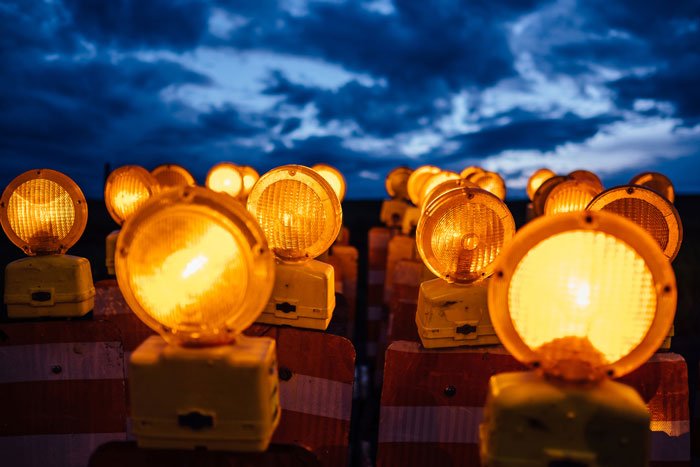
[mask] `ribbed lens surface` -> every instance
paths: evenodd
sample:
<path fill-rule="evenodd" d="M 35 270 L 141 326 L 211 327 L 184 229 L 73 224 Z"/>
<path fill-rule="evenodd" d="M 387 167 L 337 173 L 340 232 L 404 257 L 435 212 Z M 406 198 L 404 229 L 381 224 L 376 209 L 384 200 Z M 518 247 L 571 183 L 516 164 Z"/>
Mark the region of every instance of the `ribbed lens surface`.
<path fill-rule="evenodd" d="M 551 236 L 533 247 L 521 260 L 515 270 L 510 283 L 508 297 L 509 312 L 516 331 L 528 347 L 539 353 L 544 360 L 563 362 L 570 361 L 584 362 L 593 367 L 615 362 L 626 355 L 639 344 L 648 332 L 656 313 L 656 296 L 652 274 L 642 258 L 626 243 L 608 234 L 591 231 L 570 231 Z"/>
<path fill-rule="evenodd" d="M 327 221 L 326 214 L 321 200 L 311 187 L 296 180 L 286 180 L 282 179 L 268 186 L 261 194 L 255 206 L 255 214 L 272 250 L 282 258 L 297 258 L 305 255 L 305 251 L 316 244 L 321 238 Z M 309 253 L 313 258 L 323 251 Z"/>
<path fill-rule="evenodd" d="M 248 276 L 240 245 L 232 233 L 212 217 L 195 210 L 180 209 L 165 210 L 151 217 L 138 228 L 128 252 L 126 268 L 130 287 L 141 306 L 149 315 L 164 326 L 182 332 L 207 334 L 223 332 L 224 323 L 241 311 L 248 283 Z"/>
<path fill-rule="evenodd" d="M 112 209 L 117 222 L 122 223 L 149 199 L 152 193 L 151 188 L 144 184 L 143 180 L 127 170 L 116 175 L 111 179 L 111 183 L 107 188 L 105 195 L 105 199 L 111 200 Z"/>
<path fill-rule="evenodd" d="M 187 186 L 192 184 L 192 180 L 184 174 L 176 170 L 170 169 L 164 169 L 153 174 L 159 184 L 163 188 L 170 188 L 174 187 Z"/>
<path fill-rule="evenodd" d="M 659 244 L 662 250 L 665 250 L 669 240 L 669 230 L 667 222 L 660 210 L 650 203 L 642 199 L 634 198 L 622 198 L 613 201 L 602 208 L 602 210 L 618 214 L 627 218 L 641 227 L 649 233 Z"/>
<path fill-rule="evenodd" d="M 458 275 L 465 272 L 472 273 L 482 270 L 494 261 L 503 245 L 504 237 L 503 224 L 494 211 L 486 206 L 478 204 L 459 204 L 447 209 L 437 222 L 434 228 L 430 245 L 437 260 L 443 266 L 445 271 L 453 271 Z"/>
<path fill-rule="evenodd" d="M 75 212 L 73 202 L 68 192 L 58 184 L 50 180 L 44 179 L 34 179 L 23 183 L 13 192 L 8 201 L 7 213 L 11 228 L 20 239 L 28 243 L 32 250 L 40 252 L 57 250 L 61 240 L 68 235 L 75 221 Z"/>
<path fill-rule="evenodd" d="M 593 199 L 601 190 L 586 182 L 579 182 L 575 180 L 571 180 L 562 183 L 556 186 L 547 197 L 545 204 L 545 214 L 548 215 L 567 212 L 583 211 Z"/>

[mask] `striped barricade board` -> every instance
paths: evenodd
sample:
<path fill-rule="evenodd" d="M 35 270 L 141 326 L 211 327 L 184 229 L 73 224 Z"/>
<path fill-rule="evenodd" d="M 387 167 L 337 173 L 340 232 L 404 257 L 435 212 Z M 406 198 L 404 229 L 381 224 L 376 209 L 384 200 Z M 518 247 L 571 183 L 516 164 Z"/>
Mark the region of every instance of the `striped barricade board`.
<path fill-rule="evenodd" d="M 314 453 L 304 447 L 292 445 L 271 444 L 265 452 L 254 453 L 196 450 L 177 450 L 143 449 L 137 448 L 135 440 L 125 442 L 109 442 L 99 447 L 90 459 L 89 467 L 190 467 L 194 466 L 225 467 L 316 467 L 321 465 Z"/>
<path fill-rule="evenodd" d="M 380 326 L 385 317 L 383 302 L 385 280 L 387 259 L 387 251 L 389 242 L 392 236 L 392 230 L 386 227 L 374 227 L 369 230 L 368 237 L 368 286 L 367 309 L 367 329 L 366 352 L 368 358 L 373 359 L 377 357 L 377 352 L 380 333 Z"/>
<path fill-rule="evenodd" d="M 354 374 L 355 351 L 350 341 L 342 337 L 316 331 L 259 324 L 254 324 L 244 333 L 251 336 L 265 336 L 274 338 L 277 343 L 277 354 L 280 382 L 280 404 L 282 411 L 280 423 L 273 437 L 273 443 L 295 444 L 307 447 L 316 454 L 324 466 L 334 466 L 345 465 L 347 461 Z"/>
<path fill-rule="evenodd" d="M 121 331 L 127 363 L 130 355 L 145 339 L 156 333 L 141 321 L 133 312 L 125 301 L 121 292 L 117 284 L 116 280 L 103 280 L 95 283 L 96 294 L 95 299 L 94 318 L 107 320 L 117 326 Z"/>
<path fill-rule="evenodd" d="M 417 260 L 403 260 L 398 263 L 394 273 L 394 291 L 389 311 L 389 327 L 387 339 L 388 344 L 398 340 L 403 340 L 419 342 L 415 318 L 420 287 L 423 263 Z"/>
<path fill-rule="evenodd" d="M 110 322 L 79 320 L 75 321 L 41 321 L 0 324 L 0 437 L 0 464 L 10 466 L 84 467 L 93 451 L 100 445 L 110 440 L 126 440 L 127 419 L 124 353 L 119 329 Z"/>
<path fill-rule="evenodd" d="M 526 368 L 506 352 L 502 346 L 427 350 L 415 342 L 398 341 L 391 344 L 387 350 L 378 437 L 377 466 L 417 466 L 450 465 L 479 466 L 478 427 L 481 422 L 490 376 L 502 372 L 521 371 Z M 652 467 L 690 466 L 690 456 L 687 370 L 684 360 L 677 354 L 657 354 L 642 367 L 620 380 L 638 389 L 651 411 Z"/>
<path fill-rule="evenodd" d="M 347 330 L 346 337 L 352 340 L 355 327 L 355 319 L 357 304 L 357 287 L 358 265 L 358 251 L 355 247 L 347 245 L 339 245 L 335 244 L 332 248 L 331 256 L 338 258 L 342 269 L 343 294 L 347 302 L 348 311 Z"/>

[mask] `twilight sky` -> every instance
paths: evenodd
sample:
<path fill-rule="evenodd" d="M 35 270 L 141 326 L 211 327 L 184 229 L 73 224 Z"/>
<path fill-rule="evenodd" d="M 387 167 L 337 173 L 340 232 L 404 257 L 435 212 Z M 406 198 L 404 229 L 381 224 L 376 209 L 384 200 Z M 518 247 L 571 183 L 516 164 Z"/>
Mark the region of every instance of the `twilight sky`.
<path fill-rule="evenodd" d="M 408 0 L 330 1 L 212 0 L 0 0 L 0 189 L 22 171 L 43 167 L 61 170 L 78 182 L 88 198 L 102 197 L 104 165 L 140 164 L 148 169 L 170 161 L 186 166 L 201 183 L 211 165 L 223 160 L 252 165 L 262 173 L 281 164 L 327 162 L 339 168 L 348 180 L 348 199 L 385 197 L 383 178 L 394 166 L 431 164 L 457 171 L 472 164 L 500 172 L 506 179 L 510 198 L 522 198 L 528 175 L 543 165 L 563 174 L 582 167 L 599 173 L 606 187 L 624 183 L 641 170 L 658 170 L 669 176 L 680 193 L 700 193 L 700 1 L 581 0 L 482 0 L 474 1 Z"/>

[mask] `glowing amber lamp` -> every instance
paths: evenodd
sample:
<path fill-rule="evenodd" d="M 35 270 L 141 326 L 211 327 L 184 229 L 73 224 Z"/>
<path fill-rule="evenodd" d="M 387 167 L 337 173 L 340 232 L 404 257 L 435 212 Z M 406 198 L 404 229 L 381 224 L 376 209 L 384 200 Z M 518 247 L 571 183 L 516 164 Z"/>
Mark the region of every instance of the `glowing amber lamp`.
<path fill-rule="evenodd" d="M 601 192 L 604 188 L 602 182 L 598 176 L 592 172 L 587 170 L 576 170 L 568 174 L 568 176 L 570 179 L 587 181 L 601 188 Z"/>
<path fill-rule="evenodd" d="M 467 180 L 471 181 L 481 188 L 493 194 L 502 200 L 505 200 L 506 194 L 506 187 L 505 182 L 499 174 L 495 172 L 485 171 L 486 172 L 473 174 L 467 177 Z"/>
<path fill-rule="evenodd" d="M 337 196 L 340 202 L 342 202 L 344 198 L 346 190 L 346 182 L 344 177 L 340 171 L 334 167 L 327 164 L 317 164 L 311 167 L 311 168 L 316 171 L 330 184 Z"/>
<path fill-rule="evenodd" d="M 407 201 L 410 200 L 407 186 L 409 178 L 413 171 L 407 167 L 397 167 L 390 172 L 385 180 L 385 187 L 391 199 L 383 201 L 380 213 L 380 221 L 388 227 L 393 228 L 401 227 L 405 213 L 408 207 Z"/>
<path fill-rule="evenodd" d="M 157 167 L 151 171 L 151 175 L 156 179 L 162 189 L 174 188 L 184 186 L 191 186 L 196 184 L 194 178 L 190 172 L 182 166 L 174 164 L 164 164 Z"/>
<path fill-rule="evenodd" d="M 556 175 L 544 181 L 535 192 L 532 202 L 532 208 L 533 216 L 536 217 L 544 215 L 546 199 L 551 191 L 559 184 L 570 179 L 565 176 L 556 176 Z"/>
<path fill-rule="evenodd" d="M 549 193 L 545 201 L 544 211 L 545 215 L 550 215 L 567 212 L 584 211 L 592 199 L 602 191 L 602 187 L 585 180 L 568 180 L 556 185 Z"/>
<path fill-rule="evenodd" d="M 287 324 L 292 326 L 319 329 L 327 329 L 335 306 L 334 277 L 332 266 L 312 259 L 327 251 L 337 237 L 342 223 L 342 209 L 335 191 L 322 176 L 312 169 L 298 165 L 289 165 L 274 169 L 261 177 L 248 197 L 247 207 L 262 227 L 271 249 L 277 258 L 276 279 L 271 299 L 257 321 L 272 324 Z"/>
<path fill-rule="evenodd" d="M 242 174 L 242 179 L 243 187 L 239 197 L 243 198 L 247 197 L 255 184 L 260 177 L 258 173 L 253 167 L 249 166 L 238 166 L 238 171 Z"/>
<path fill-rule="evenodd" d="M 200 187 L 182 187 L 163 192 L 149 201 L 126 222 L 119 237 L 116 259 L 117 281 L 126 301 L 137 316 L 160 335 L 149 338 L 135 350 L 130 361 L 131 399 L 133 430 L 141 447 L 191 449 L 201 445 L 211 449 L 238 450 L 265 450 L 279 418 L 274 340 L 265 338 L 247 338 L 239 334 L 255 320 L 270 296 L 274 273 L 274 261 L 261 228 L 241 204 L 232 202 L 228 196 Z"/>
<path fill-rule="evenodd" d="M 493 325 L 504 346 L 517 359 L 547 376 L 532 372 L 504 373 L 491 377 L 480 435 L 481 465 L 553 465 L 558 464 L 647 466 L 649 451 L 649 413 L 643 400 L 631 387 L 611 380 L 633 371 L 650 358 L 664 340 L 673 320 L 676 304 L 676 285 L 673 271 L 655 241 L 641 228 L 624 218 L 610 213 L 586 211 L 547 216 L 534 220 L 522 228 L 501 254 L 489 287 L 489 308 Z M 519 421 L 527 420 L 528 426 L 544 427 L 538 430 L 524 429 Z M 595 439 L 606 442 L 591 442 L 591 427 L 595 427 Z"/>
<path fill-rule="evenodd" d="M 485 173 L 484 169 L 481 168 L 477 166 L 469 166 L 467 167 L 461 171 L 460 176 L 462 178 L 467 179 L 471 176 L 475 174 Z"/>
<path fill-rule="evenodd" d="M 160 191 L 161 185 L 155 177 L 142 167 L 133 165 L 119 167 L 111 172 L 106 181 L 104 193 L 105 204 L 109 213 L 116 223 L 121 226 L 125 221 L 154 195 Z M 106 237 L 106 255 L 105 264 L 110 275 L 115 275 L 114 262 L 114 254 L 119 233 L 119 230 L 115 230 Z M 162 175 L 167 171 L 161 171 Z"/>
<path fill-rule="evenodd" d="M 431 193 L 438 185 L 449 180 L 459 180 L 460 178 L 458 174 L 454 172 L 448 171 L 442 171 L 438 173 L 431 176 L 426 180 L 421 189 L 421 193 L 419 203 L 420 203 L 419 207 L 424 208 L 426 200 L 430 197 Z"/>
<path fill-rule="evenodd" d="M 589 203 L 587 210 L 598 211 L 602 210 L 620 215 L 630 220 L 641 227 L 652 236 L 669 260 L 673 261 L 677 255 L 681 245 L 683 236 L 683 228 L 679 214 L 671 202 L 659 193 L 647 187 L 631 185 L 614 187 L 601 193 Z"/>
<path fill-rule="evenodd" d="M 537 169 L 530 177 L 526 189 L 527 194 L 528 198 L 532 201 L 537 190 L 541 186 L 543 182 L 556 175 L 554 172 L 549 169 L 545 168 Z"/>
<path fill-rule="evenodd" d="M 422 192 L 422 185 L 433 175 L 441 172 L 441 169 L 435 166 L 425 165 L 414 170 L 409 177 L 407 184 L 407 189 L 410 200 L 416 206 L 420 206 L 420 199 Z"/>
<path fill-rule="evenodd" d="M 93 309 L 95 292 L 88 259 L 63 255 L 79 239 L 85 228 L 87 220 L 87 204 L 80 189 L 73 180 L 61 173 L 47 169 L 29 170 L 18 176 L 5 189 L 0 200 L 0 224 L 10 240 L 31 257 L 15 261 L 7 265 L 5 272 L 5 302 L 9 318 L 30 318 L 46 316 L 58 317 L 81 316 Z"/>
<path fill-rule="evenodd" d="M 416 231 L 416 245 L 423 262 L 438 279 L 426 281 L 421 284 L 416 315 L 416 323 L 423 346 L 427 348 L 493 344 L 499 343 L 489 319 L 487 303 L 487 278 L 491 275 L 494 262 L 504 245 L 510 241 L 515 231 L 515 224 L 511 213 L 502 201 L 494 195 L 479 188 L 461 187 L 446 191 L 429 202 L 421 216 Z"/>
<path fill-rule="evenodd" d="M 668 177 L 658 172 L 643 172 L 632 178 L 629 183 L 631 185 L 642 185 L 658 192 L 672 203 L 674 203 L 675 195 L 674 186 Z"/>
<path fill-rule="evenodd" d="M 235 198 L 240 196 L 244 189 L 243 175 L 238 166 L 229 162 L 221 162 L 210 169 L 207 175 L 205 185 L 208 188 L 216 192 L 223 192 Z"/>

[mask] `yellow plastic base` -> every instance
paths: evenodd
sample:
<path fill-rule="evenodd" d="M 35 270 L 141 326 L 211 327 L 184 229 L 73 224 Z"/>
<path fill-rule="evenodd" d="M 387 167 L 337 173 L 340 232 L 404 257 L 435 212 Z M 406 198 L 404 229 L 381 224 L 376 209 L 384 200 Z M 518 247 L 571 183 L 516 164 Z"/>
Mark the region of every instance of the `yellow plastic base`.
<path fill-rule="evenodd" d="M 191 449 L 202 447 L 212 450 L 245 451 L 265 451 L 280 419 L 279 398 L 275 340 L 267 338 L 252 338 L 241 335 L 234 345 L 200 348 L 185 348 L 168 344 L 159 336 L 151 336 L 135 350 L 130 359 L 130 387 L 133 430 L 140 448 Z"/>
<path fill-rule="evenodd" d="M 334 270 L 331 265 L 315 260 L 300 264 L 276 263 L 275 282 L 271 298 L 263 312 L 257 319 L 258 323 L 270 324 L 322 330 L 326 330 L 332 318 L 335 304 Z"/>
<path fill-rule="evenodd" d="M 566 386 L 545 379 L 534 372 L 502 373 L 491 377 L 480 433 L 480 445 L 481 463 L 482 467 L 528 466 L 548 467 L 555 465 L 603 467 L 647 467 L 650 449 L 649 413 L 642 399 L 632 387 L 608 380 L 589 387 Z"/>
<path fill-rule="evenodd" d="M 393 286 L 393 279 L 396 274 L 396 268 L 401 260 L 417 258 L 415 237 L 406 235 L 399 234 L 394 236 L 389 242 L 387 248 L 386 273 L 386 279 L 384 285 L 384 289 L 383 300 L 385 305 L 389 306 L 392 300 Z"/>
<path fill-rule="evenodd" d="M 671 342 L 672 338 L 675 334 L 675 330 L 673 325 L 672 325 L 667 336 L 659 348 L 659 351 L 669 351 L 671 348 Z"/>
<path fill-rule="evenodd" d="M 425 348 L 434 348 L 501 344 L 490 321 L 487 301 L 488 279 L 469 285 L 462 285 L 450 284 L 441 279 L 434 279 L 422 283 L 420 287 L 416 317 L 416 323 L 420 339 Z"/>
<path fill-rule="evenodd" d="M 114 260 L 116 248 L 117 243 L 120 230 L 115 230 L 110 233 L 106 238 L 105 243 L 106 248 L 105 249 L 106 253 L 105 258 L 105 265 L 107 269 L 109 275 L 115 275 L 115 264 Z"/>
<path fill-rule="evenodd" d="M 391 199 L 387 200 L 384 200 L 381 207 L 380 216 L 380 221 L 388 227 L 401 227 L 403 222 L 404 214 L 409 205 L 404 201 L 400 199 Z"/>
<path fill-rule="evenodd" d="M 85 315 L 94 308 L 95 291 L 89 261 L 85 258 L 67 255 L 49 255 L 23 258 L 7 265 L 5 272 L 5 293 L 4 298 L 9 318 L 68 317 L 77 317 Z"/>

